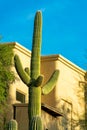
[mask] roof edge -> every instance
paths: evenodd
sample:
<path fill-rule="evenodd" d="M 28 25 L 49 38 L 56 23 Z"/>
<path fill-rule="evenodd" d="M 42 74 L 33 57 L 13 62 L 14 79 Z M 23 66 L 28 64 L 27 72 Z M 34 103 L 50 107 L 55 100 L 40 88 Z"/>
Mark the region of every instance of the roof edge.
<path fill-rule="evenodd" d="M 64 57 L 60 54 L 58 54 L 54 55 L 42 56 L 41 60 L 43 61 L 41 62 L 46 61 L 56 61 L 57 60 L 61 62 L 70 68 L 82 74 L 83 75 L 84 75 L 86 71 L 78 66 L 78 65 L 75 64 L 66 58 Z"/>
<path fill-rule="evenodd" d="M 19 42 L 5 42 L 1 44 L 8 44 L 6 45 L 10 44 L 8 45 L 14 45 L 14 49 L 16 49 L 20 51 L 26 55 L 28 55 L 30 58 L 31 54 L 31 51 L 26 48 L 18 43 Z"/>
<path fill-rule="evenodd" d="M 41 60 L 42 62 L 45 61 L 54 61 L 59 60 L 60 61 L 67 66 L 72 69 L 82 74 L 83 75 L 84 75 L 86 71 L 75 64 L 66 58 L 64 57 L 60 54 L 56 54 L 54 55 L 49 55 L 41 56 Z M 31 51 L 26 48 L 18 43 L 19 42 L 5 42 L 1 44 L 7 44 L 14 45 L 14 48 L 20 51 L 26 55 L 30 57 L 31 55 Z"/>

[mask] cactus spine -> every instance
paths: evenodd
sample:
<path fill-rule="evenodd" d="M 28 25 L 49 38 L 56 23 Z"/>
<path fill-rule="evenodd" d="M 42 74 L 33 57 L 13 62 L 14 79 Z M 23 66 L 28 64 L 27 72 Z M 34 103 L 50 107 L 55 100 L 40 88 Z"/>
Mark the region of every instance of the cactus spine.
<path fill-rule="evenodd" d="M 46 85 L 42 86 L 43 78 L 43 77 L 40 73 L 40 59 L 41 47 L 42 31 L 42 15 L 40 11 L 38 11 L 35 16 L 34 25 L 33 41 L 32 48 L 31 63 L 30 70 L 31 68 L 30 73 L 29 75 L 29 71 L 25 71 L 28 69 L 23 70 L 23 68 L 21 64 L 21 62 L 18 56 L 16 54 L 14 58 L 15 64 L 16 69 L 23 82 L 29 87 L 29 105 L 28 109 L 29 115 L 29 126 L 30 126 L 29 130 L 42 130 L 43 128 L 42 129 L 41 112 L 41 94 L 49 94 L 47 93 L 51 92 L 55 85 L 58 78 L 59 71 L 57 70 L 55 70 L 53 74 L 49 80 Z M 32 126 L 33 125 L 35 126 Z"/>
<path fill-rule="evenodd" d="M 7 125 L 7 130 L 18 130 L 18 126 L 17 121 L 12 119 L 12 120 L 9 121 Z"/>

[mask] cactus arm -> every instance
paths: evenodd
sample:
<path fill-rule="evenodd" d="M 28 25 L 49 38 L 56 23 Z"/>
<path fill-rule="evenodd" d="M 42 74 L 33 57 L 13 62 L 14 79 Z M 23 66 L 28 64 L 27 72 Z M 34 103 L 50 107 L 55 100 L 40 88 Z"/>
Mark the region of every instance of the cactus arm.
<path fill-rule="evenodd" d="M 55 86 L 59 75 L 59 70 L 55 70 L 51 77 L 45 85 L 43 86 L 42 91 L 42 95 L 45 95 L 51 92 Z"/>
<path fill-rule="evenodd" d="M 40 77 L 39 75 L 37 79 L 31 79 L 31 80 L 28 86 L 34 85 L 32 86 L 36 87 L 40 87 L 39 86 L 41 87 L 43 80 L 43 76 L 41 74 Z"/>
<path fill-rule="evenodd" d="M 28 74 L 24 71 L 20 60 L 18 55 L 16 55 L 14 56 L 15 66 L 16 70 L 22 80 L 25 84 L 29 84 L 30 80 L 30 78 Z"/>
<path fill-rule="evenodd" d="M 30 75 L 30 72 L 28 67 L 27 67 L 24 69 L 27 74 Z"/>
<path fill-rule="evenodd" d="M 39 76 L 38 77 L 35 81 L 35 85 L 36 87 L 41 86 L 41 85 L 43 81 L 43 76 L 41 75 Z"/>

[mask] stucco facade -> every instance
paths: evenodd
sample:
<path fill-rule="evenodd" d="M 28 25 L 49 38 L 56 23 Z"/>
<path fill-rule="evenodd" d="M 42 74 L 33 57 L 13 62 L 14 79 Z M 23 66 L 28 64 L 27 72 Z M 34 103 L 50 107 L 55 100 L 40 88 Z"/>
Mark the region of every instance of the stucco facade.
<path fill-rule="evenodd" d="M 59 79 L 58 80 L 55 88 L 49 95 L 42 97 L 42 101 L 45 102 L 45 103 L 57 108 L 59 111 L 63 113 L 64 117 L 61 117 L 60 120 L 60 127 L 62 124 L 63 128 L 59 128 L 62 129 L 64 128 L 64 130 L 67 129 L 72 130 L 70 129 L 77 130 L 84 130 L 85 128 L 85 102 L 86 104 L 85 97 L 85 92 L 84 79 L 85 71 L 80 68 L 62 56 L 60 55 L 53 55 L 51 56 L 42 57 L 42 72 L 45 76 L 45 81 L 49 78 L 51 74 L 55 69 L 59 69 L 60 71 Z"/>
<path fill-rule="evenodd" d="M 84 78 L 85 72 L 85 71 L 68 60 L 62 56 L 60 55 L 50 55 L 48 56 L 42 56 L 41 59 L 41 72 L 44 76 L 44 83 L 46 83 L 55 69 L 59 69 L 60 71 L 59 77 L 56 85 L 54 89 L 50 94 L 46 96 L 42 96 L 42 102 L 57 109 L 62 113 L 63 113 L 63 117 L 59 117 L 57 124 L 58 125 L 56 129 L 55 130 L 78 130 L 85 130 L 86 128 L 86 107 L 85 88 L 86 87 Z M 12 104 L 19 103 L 21 102 L 17 100 L 17 92 L 22 93 L 24 96 L 25 94 L 25 99 L 24 103 L 28 103 L 28 89 L 26 85 L 21 81 L 19 75 L 18 77 L 17 73 L 14 66 L 12 69 L 13 69 L 17 77 L 15 83 L 10 86 L 9 93 L 11 101 Z M 14 44 L 14 54 L 18 54 L 21 60 L 23 67 L 29 67 L 30 69 L 30 64 L 31 52 L 19 44 L 15 42 L 10 44 Z M 48 129 L 51 130 L 51 128 Z M 50 119 L 48 122 L 49 123 Z"/>

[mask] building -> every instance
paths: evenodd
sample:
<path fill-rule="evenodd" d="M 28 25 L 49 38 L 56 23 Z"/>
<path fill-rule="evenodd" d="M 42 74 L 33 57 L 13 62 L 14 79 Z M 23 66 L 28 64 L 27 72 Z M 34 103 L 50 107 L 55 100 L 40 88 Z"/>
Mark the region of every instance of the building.
<path fill-rule="evenodd" d="M 44 76 L 44 84 L 48 80 L 55 69 L 59 69 L 60 70 L 60 74 L 56 85 L 54 89 L 50 94 L 46 96 L 42 96 L 42 103 L 45 105 L 42 105 L 42 116 L 45 128 L 45 129 L 52 130 L 54 127 L 55 129 L 56 130 L 85 130 L 87 126 L 86 125 L 87 116 L 86 115 L 87 113 L 86 102 L 86 82 L 84 77 L 86 72 L 82 69 L 65 58 L 63 56 L 59 55 L 51 55 L 47 56 L 42 56 L 41 59 L 41 72 Z M 18 76 L 14 66 L 13 68 L 12 68 L 17 76 L 17 78 L 14 84 L 10 85 L 9 90 L 10 99 L 11 103 L 14 107 L 15 112 L 17 112 L 16 110 L 20 107 L 22 107 L 22 108 L 18 109 L 21 111 L 22 109 L 24 105 L 26 107 L 22 110 L 24 111 L 24 109 L 27 109 L 28 97 L 28 89 L 26 85 L 21 81 L 19 76 Z M 15 42 L 9 44 L 14 44 L 14 54 L 18 54 L 22 63 L 23 67 L 30 67 L 31 52 L 19 44 Z M 15 119 L 17 118 L 17 116 L 13 114 L 12 114 Z M 23 123 L 23 119 L 19 119 L 17 120 L 22 120 L 22 125 Z M 45 120 L 44 122 L 44 117 L 46 117 Z M 54 115 L 51 114 L 54 113 Z"/>

